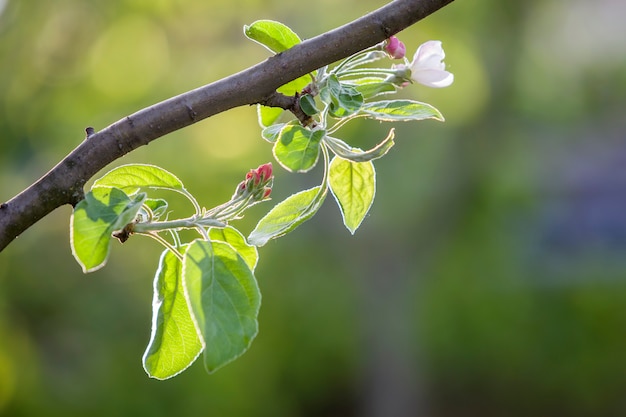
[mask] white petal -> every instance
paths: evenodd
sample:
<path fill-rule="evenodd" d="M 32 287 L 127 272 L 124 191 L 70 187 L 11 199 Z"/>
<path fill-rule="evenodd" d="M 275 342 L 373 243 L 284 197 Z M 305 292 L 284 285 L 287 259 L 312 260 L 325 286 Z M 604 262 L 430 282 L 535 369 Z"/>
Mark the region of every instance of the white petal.
<path fill-rule="evenodd" d="M 443 50 L 441 41 L 429 41 L 421 44 L 416 52 L 411 63 L 411 67 L 414 71 L 422 69 L 439 69 L 443 70 L 446 66 L 441 62 L 445 58 L 445 54 Z"/>
<path fill-rule="evenodd" d="M 415 81 L 426 86 L 434 88 L 441 88 L 446 87 L 452 84 L 454 80 L 453 74 L 447 71 L 435 70 L 420 70 L 422 71 L 412 72 L 411 78 Z"/>

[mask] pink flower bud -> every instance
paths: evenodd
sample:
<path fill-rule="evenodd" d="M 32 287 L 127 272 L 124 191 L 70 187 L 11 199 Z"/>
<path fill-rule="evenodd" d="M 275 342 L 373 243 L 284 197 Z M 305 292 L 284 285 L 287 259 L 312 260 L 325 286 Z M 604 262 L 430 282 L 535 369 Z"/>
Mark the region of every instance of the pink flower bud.
<path fill-rule="evenodd" d="M 258 183 L 259 181 L 258 175 L 256 171 L 256 170 L 251 169 L 246 175 L 246 183 Z"/>
<path fill-rule="evenodd" d="M 259 166 L 256 171 L 257 174 L 259 179 L 259 182 L 264 183 L 268 182 L 271 178 L 273 173 L 273 168 L 271 162 Z M 255 177 L 255 185 L 259 185 L 258 184 Z"/>
<path fill-rule="evenodd" d="M 388 39 L 384 48 L 391 58 L 396 59 L 400 59 L 404 58 L 406 52 L 406 48 L 403 42 L 396 37 L 392 36 Z"/>
<path fill-rule="evenodd" d="M 246 182 L 253 184 L 254 188 L 265 184 L 271 179 L 273 171 L 271 162 L 266 164 L 260 165 L 257 169 L 253 169 L 249 171 L 246 175 Z"/>
<path fill-rule="evenodd" d="M 272 191 L 272 188 L 268 187 L 265 187 L 264 189 L 264 193 L 262 199 L 268 199 Z"/>

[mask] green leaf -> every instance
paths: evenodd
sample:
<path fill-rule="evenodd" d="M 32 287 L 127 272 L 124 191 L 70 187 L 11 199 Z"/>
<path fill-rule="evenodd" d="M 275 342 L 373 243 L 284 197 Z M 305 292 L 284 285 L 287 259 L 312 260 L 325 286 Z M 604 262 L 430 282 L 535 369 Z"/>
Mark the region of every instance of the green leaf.
<path fill-rule="evenodd" d="M 263 129 L 261 134 L 263 138 L 264 139 L 269 142 L 272 143 L 276 142 L 280 134 L 280 132 L 285 125 L 285 123 L 276 123 L 278 124 L 273 124 Z"/>
<path fill-rule="evenodd" d="M 345 226 L 353 235 L 362 222 L 373 202 L 375 193 L 375 170 L 372 162 L 355 162 L 336 157 L 330 162 L 329 179 L 330 188 L 340 208 Z"/>
<path fill-rule="evenodd" d="M 301 42 L 300 38 L 288 27 L 282 23 L 270 20 L 259 20 L 254 22 L 249 26 L 244 26 L 244 33 L 246 37 L 264 46 L 274 53 L 279 53 L 288 49 Z M 262 127 L 266 127 L 272 125 L 280 116 L 283 112 L 283 109 L 258 105 L 258 116 L 259 122 Z M 311 77 L 308 74 L 281 86 L 276 91 L 291 96 L 302 91 L 311 81 Z"/>
<path fill-rule="evenodd" d="M 165 213 L 168 207 L 167 201 L 163 199 L 146 199 L 144 203 L 153 213 L 154 216 L 158 218 Z"/>
<path fill-rule="evenodd" d="M 227 243 L 215 241 L 194 240 L 184 254 L 183 267 L 184 283 L 188 301 L 204 346 L 204 363 L 208 372 L 212 372 L 235 359 L 248 349 L 258 330 L 257 318 L 261 300 L 260 292 L 252 272 L 242 257 Z"/>
<path fill-rule="evenodd" d="M 302 191 L 291 196 L 281 202 L 274 207 L 260 220 L 255 228 L 248 237 L 248 241 L 255 246 L 262 246 L 272 239 L 285 235 L 313 216 L 318 211 L 326 196 L 327 192 L 327 187 L 318 186 L 311 189 Z"/>
<path fill-rule="evenodd" d="M 94 271 L 104 266 L 108 257 L 112 232 L 120 230 L 133 221 L 140 209 L 146 196 L 142 193 L 137 195 L 132 199 L 118 188 L 96 188 L 86 194 L 85 199 L 79 202 L 74 209 L 70 223 L 70 242 L 73 255 L 85 273 Z"/>
<path fill-rule="evenodd" d="M 246 37 L 264 46 L 274 53 L 279 53 L 284 51 L 301 42 L 297 34 L 288 27 L 282 23 L 270 20 L 258 20 L 249 25 L 244 25 L 244 33 Z"/>
<path fill-rule="evenodd" d="M 363 105 L 363 97 L 359 91 L 353 86 L 345 83 L 341 83 L 335 75 L 331 75 L 328 79 L 326 84 L 320 91 L 320 96 L 323 101 L 329 105 L 329 114 L 334 117 L 340 118 L 349 116 L 359 111 Z"/>
<path fill-rule="evenodd" d="M 158 268 L 154 281 L 154 288 L 151 337 L 143 357 L 143 365 L 145 370 L 150 377 L 163 380 L 177 375 L 192 364 L 202 351 L 202 344 L 199 337 L 184 294 L 182 262 L 171 250 L 167 249 L 161 255 Z M 186 248 L 179 248 L 182 252 Z"/>
<path fill-rule="evenodd" d="M 309 116 L 312 116 L 318 113 L 319 111 L 316 106 L 315 99 L 311 94 L 305 94 L 299 97 L 300 102 L 300 107 L 305 114 Z"/>
<path fill-rule="evenodd" d="M 227 226 L 223 228 L 211 228 L 209 231 L 209 238 L 213 241 L 220 241 L 228 243 L 244 260 L 247 264 L 251 271 L 254 271 L 258 260 L 258 252 L 255 246 L 249 245 L 246 241 L 245 237 L 236 229 L 231 226 Z"/>
<path fill-rule="evenodd" d="M 269 107 L 261 105 L 257 105 L 258 121 L 260 126 L 264 128 L 273 125 L 279 117 L 280 117 L 284 110 L 282 108 L 274 107 Z"/>
<path fill-rule="evenodd" d="M 166 189 L 184 193 L 184 187 L 181 181 L 173 174 L 157 166 L 144 164 L 130 164 L 118 167 L 108 172 L 102 177 L 95 181 L 92 188 L 109 187 L 116 187 L 131 195 L 143 188 L 160 189 Z"/>
<path fill-rule="evenodd" d="M 373 148 L 367 151 L 363 151 L 358 148 L 353 148 L 343 141 L 334 137 L 326 136 L 324 139 L 325 142 L 337 156 L 355 162 L 366 162 L 383 157 L 394 145 L 394 129 L 391 129 L 387 137 L 380 143 Z"/>
<path fill-rule="evenodd" d="M 284 126 L 280 133 L 279 138 L 274 145 L 273 152 L 276 159 L 283 167 L 292 172 L 307 172 L 315 166 L 319 158 L 320 150 L 320 143 L 325 134 L 325 130 L 310 130 L 303 127 L 298 124 L 292 123 Z"/>
<path fill-rule="evenodd" d="M 364 104 L 360 111 L 363 114 L 367 117 L 381 121 L 414 121 L 428 119 L 432 119 L 444 121 L 443 115 L 434 107 L 428 104 L 411 100 L 385 100 Z"/>
<path fill-rule="evenodd" d="M 374 97 L 380 95 L 394 92 L 396 91 L 396 87 L 393 83 L 385 81 L 385 78 L 371 77 L 366 78 L 362 78 L 354 80 L 350 80 L 345 83 L 351 85 L 366 99 Z"/>

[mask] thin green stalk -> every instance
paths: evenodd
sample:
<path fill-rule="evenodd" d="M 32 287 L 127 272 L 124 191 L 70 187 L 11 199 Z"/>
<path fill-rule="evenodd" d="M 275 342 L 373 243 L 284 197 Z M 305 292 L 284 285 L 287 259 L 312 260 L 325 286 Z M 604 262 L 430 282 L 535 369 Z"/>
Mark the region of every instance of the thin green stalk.
<path fill-rule="evenodd" d="M 183 260 L 183 255 L 172 245 L 164 238 L 160 236 L 157 232 L 149 232 L 145 233 L 141 232 L 136 233 L 138 234 L 149 237 L 154 239 L 160 243 L 168 249 L 182 262 Z"/>
<path fill-rule="evenodd" d="M 362 64 L 358 61 L 368 62 L 372 62 L 365 57 L 371 52 L 376 51 L 374 50 L 379 50 L 378 45 L 374 46 L 364 50 L 360 53 L 352 56 L 342 61 L 338 66 L 334 68 L 331 72 L 336 74 L 345 67 L 349 67 L 349 68 Z"/>
<path fill-rule="evenodd" d="M 330 134 L 334 133 L 347 123 L 352 120 L 357 119 L 355 118 L 365 117 L 365 115 L 357 113 L 341 119 L 337 122 L 331 127 L 327 130 L 327 133 Z"/>
<path fill-rule="evenodd" d="M 197 215 L 201 215 L 202 214 L 202 210 L 199 204 L 193 195 L 190 193 L 185 189 L 184 188 L 181 192 L 181 193 L 188 198 L 193 205 Z"/>
<path fill-rule="evenodd" d="M 164 221 L 143 223 L 138 223 L 134 225 L 133 233 L 144 233 L 156 231 L 157 232 L 172 229 L 191 229 L 200 226 L 206 226 L 225 227 L 224 223 L 216 219 L 208 218 L 198 218 L 198 216 L 193 216 L 188 218 L 168 221 Z"/>
<path fill-rule="evenodd" d="M 362 69 L 355 69 L 347 70 L 343 72 L 337 74 L 338 77 L 347 77 L 358 76 L 360 77 L 364 75 L 377 75 L 381 74 L 390 75 L 395 75 L 396 71 L 392 69 L 372 68 L 364 68 Z"/>

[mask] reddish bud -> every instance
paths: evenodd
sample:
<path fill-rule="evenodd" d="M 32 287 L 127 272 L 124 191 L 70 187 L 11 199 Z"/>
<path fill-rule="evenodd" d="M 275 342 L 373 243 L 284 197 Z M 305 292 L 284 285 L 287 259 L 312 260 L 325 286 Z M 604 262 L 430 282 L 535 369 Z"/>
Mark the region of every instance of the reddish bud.
<path fill-rule="evenodd" d="M 259 178 L 259 182 L 265 183 L 271 179 L 273 172 L 273 168 L 271 162 L 266 164 L 261 165 L 257 168 L 256 172 Z M 254 182 L 258 185 L 256 181 Z"/>
<path fill-rule="evenodd" d="M 263 185 L 271 179 L 273 171 L 271 162 L 266 164 L 260 165 L 257 169 L 253 169 L 249 171 L 246 175 L 246 182 L 253 183 L 254 187 L 258 187 L 259 185 Z"/>
<path fill-rule="evenodd" d="M 406 48 L 403 42 L 396 37 L 392 36 L 388 39 L 384 48 L 391 58 L 398 59 L 403 59 L 406 53 Z"/>

